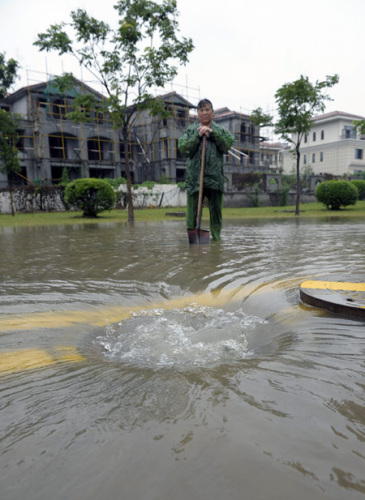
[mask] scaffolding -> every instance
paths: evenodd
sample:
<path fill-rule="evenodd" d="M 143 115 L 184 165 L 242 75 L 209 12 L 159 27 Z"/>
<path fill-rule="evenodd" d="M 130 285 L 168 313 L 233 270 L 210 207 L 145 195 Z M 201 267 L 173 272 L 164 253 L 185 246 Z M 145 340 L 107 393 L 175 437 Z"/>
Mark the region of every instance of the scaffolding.
<path fill-rule="evenodd" d="M 23 118 L 19 138 L 19 157 L 23 168 L 19 179 L 27 178 L 34 182 L 59 183 L 65 168 L 70 179 L 84 176 L 113 178 L 125 175 L 124 140 L 119 129 L 115 129 L 107 111 L 106 100 L 102 93 L 97 91 L 87 83 L 75 79 L 75 86 L 68 90 L 61 92 L 55 83 L 54 77 L 37 72 L 37 79 L 31 78 L 28 70 L 27 106 L 22 107 L 14 102 L 14 111 L 18 113 L 18 107 Z M 171 91 L 155 97 L 164 103 L 166 116 L 152 116 L 146 111 L 137 111 L 129 128 L 127 141 L 128 145 L 128 158 L 133 181 L 138 183 L 148 180 L 159 181 L 163 180 L 179 182 L 185 179 L 185 162 L 178 148 L 178 140 L 189 125 L 197 120 L 197 116 L 192 111 L 200 98 L 200 90 L 184 86 L 178 94 L 171 85 Z M 230 150 L 225 159 L 228 168 L 235 172 L 241 172 L 254 169 L 259 171 L 262 158 L 260 154 L 260 131 L 250 120 L 250 115 L 225 109 L 216 111 L 215 121 L 232 132 L 235 137 L 234 148 Z M 81 93 L 86 95 L 94 93 L 96 106 L 85 110 L 84 120 L 76 123 L 70 118 L 69 113 L 74 111 L 74 98 Z"/>

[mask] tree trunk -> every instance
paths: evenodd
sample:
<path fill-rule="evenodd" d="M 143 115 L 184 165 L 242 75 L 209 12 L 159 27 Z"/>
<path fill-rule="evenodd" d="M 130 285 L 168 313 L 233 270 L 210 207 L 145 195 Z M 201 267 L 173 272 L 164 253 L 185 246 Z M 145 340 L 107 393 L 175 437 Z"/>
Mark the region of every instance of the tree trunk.
<path fill-rule="evenodd" d="M 128 214 L 128 221 L 134 221 L 134 214 L 132 194 L 132 187 L 130 171 L 129 166 L 128 141 L 128 130 L 124 128 L 123 132 L 124 152 L 125 166 L 127 181 L 127 192 Z"/>
<path fill-rule="evenodd" d="M 13 192 L 11 183 L 9 183 L 9 190 L 10 198 L 11 210 L 12 216 L 15 216 L 15 212 L 13 196 Z"/>
<path fill-rule="evenodd" d="M 300 171 L 300 151 L 298 147 L 296 150 L 296 163 L 297 183 L 296 203 L 295 215 L 299 217 L 299 210 L 300 202 L 301 190 Z"/>

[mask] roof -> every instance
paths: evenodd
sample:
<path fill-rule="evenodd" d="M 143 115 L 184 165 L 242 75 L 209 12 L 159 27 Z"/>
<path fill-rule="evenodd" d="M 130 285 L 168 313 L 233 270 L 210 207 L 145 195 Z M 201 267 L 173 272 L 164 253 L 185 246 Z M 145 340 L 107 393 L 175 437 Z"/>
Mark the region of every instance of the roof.
<path fill-rule="evenodd" d="M 220 108 L 214 111 L 214 120 L 231 117 L 244 117 L 245 119 L 249 119 L 250 117 L 249 115 L 234 111 L 231 111 L 229 108 L 225 107 L 224 108 Z"/>
<path fill-rule="evenodd" d="M 360 120 L 365 119 L 365 117 L 362 116 L 349 113 L 340 111 L 335 111 L 327 113 L 326 113 L 312 118 L 313 121 L 332 120 L 338 118 L 343 118 L 351 120 Z"/>
<path fill-rule="evenodd" d="M 12 103 L 16 101 L 24 95 L 29 93 L 39 93 L 49 95 L 49 94 L 58 95 L 66 95 L 74 97 L 77 92 L 74 88 L 70 90 L 66 90 L 63 94 L 55 84 L 54 80 L 51 79 L 47 82 L 43 82 L 24 87 L 19 89 L 13 93 L 8 95 L 4 100 L 6 102 Z M 83 82 L 73 77 L 76 86 L 80 88 L 85 88 L 86 91 L 95 95 L 102 100 L 103 95 Z"/>
<path fill-rule="evenodd" d="M 192 104 L 186 99 L 175 91 L 171 91 L 171 92 L 161 95 L 157 96 L 157 98 L 162 100 L 166 102 L 170 102 L 174 104 L 184 104 L 186 107 L 193 108 L 197 107 Z"/>
<path fill-rule="evenodd" d="M 103 95 L 83 82 L 73 77 L 75 84 L 75 88 L 68 89 L 64 92 L 61 92 L 54 80 L 50 79 L 49 81 L 23 87 L 5 97 L 2 101 L 10 104 L 18 100 L 29 92 L 33 94 L 44 94 L 47 98 L 51 95 L 65 95 L 69 97 L 75 97 L 78 93 L 78 89 L 84 89 L 88 92 L 95 95 L 100 99 L 103 99 Z M 173 91 L 156 97 L 159 99 L 175 104 L 181 104 L 190 108 L 196 107 L 193 105 L 182 96 L 175 91 Z"/>

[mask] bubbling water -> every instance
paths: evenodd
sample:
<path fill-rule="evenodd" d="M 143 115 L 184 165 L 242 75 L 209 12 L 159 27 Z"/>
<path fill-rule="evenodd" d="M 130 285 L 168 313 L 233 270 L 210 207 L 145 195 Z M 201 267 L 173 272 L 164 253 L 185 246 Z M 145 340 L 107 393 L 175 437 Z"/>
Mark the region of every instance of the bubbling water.
<path fill-rule="evenodd" d="M 253 356 L 253 351 L 249 349 L 246 336 L 247 331 L 254 329 L 256 325 L 266 323 L 262 318 L 246 314 L 242 311 L 229 312 L 219 309 L 191 304 L 185 308 L 169 310 L 161 309 L 144 310 L 132 315 L 118 324 L 107 326 L 105 334 L 97 338 L 95 342 L 100 346 L 104 356 L 112 361 L 149 366 L 204 366 L 213 364 L 234 362 Z"/>

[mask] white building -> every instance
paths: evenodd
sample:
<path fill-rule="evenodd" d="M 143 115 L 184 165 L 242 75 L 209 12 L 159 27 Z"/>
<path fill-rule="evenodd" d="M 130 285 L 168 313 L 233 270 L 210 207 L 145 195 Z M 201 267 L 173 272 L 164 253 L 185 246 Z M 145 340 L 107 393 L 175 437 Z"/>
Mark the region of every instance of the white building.
<path fill-rule="evenodd" d="M 345 174 L 353 175 L 358 173 L 365 172 L 365 136 L 361 136 L 357 134 L 353 124 L 354 120 L 361 120 L 365 117 L 339 111 L 334 111 L 313 118 L 313 125 L 309 134 L 305 136 L 302 142 L 300 152 L 301 150 L 300 167 L 301 171 L 308 167 L 312 170 L 314 174 L 332 174 L 337 176 L 341 176 Z M 291 152 L 284 152 L 284 173 L 289 174 L 296 168 L 296 159 Z"/>

